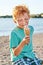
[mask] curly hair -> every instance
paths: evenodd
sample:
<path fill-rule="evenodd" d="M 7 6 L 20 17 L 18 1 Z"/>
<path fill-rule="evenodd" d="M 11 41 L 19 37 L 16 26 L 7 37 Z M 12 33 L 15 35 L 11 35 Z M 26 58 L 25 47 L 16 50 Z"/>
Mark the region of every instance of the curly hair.
<path fill-rule="evenodd" d="M 21 15 L 22 14 L 27 13 L 29 17 L 30 12 L 28 8 L 27 7 L 23 5 L 24 6 L 20 5 L 19 5 L 14 8 L 13 9 L 13 17 L 16 23 L 16 21 L 17 17 Z"/>

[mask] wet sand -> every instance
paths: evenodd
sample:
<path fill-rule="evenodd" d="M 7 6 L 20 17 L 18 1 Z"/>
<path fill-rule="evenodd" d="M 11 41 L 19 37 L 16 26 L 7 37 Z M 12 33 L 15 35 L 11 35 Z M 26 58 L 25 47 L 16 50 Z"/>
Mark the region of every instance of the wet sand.
<path fill-rule="evenodd" d="M 9 43 L 9 36 L 0 36 L 0 65 L 11 65 L 10 56 Z M 39 34 L 34 34 L 33 37 L 33 48 L 35 53 L 37 57 L 43 60 L 43 34 L 41 33 Z"/>

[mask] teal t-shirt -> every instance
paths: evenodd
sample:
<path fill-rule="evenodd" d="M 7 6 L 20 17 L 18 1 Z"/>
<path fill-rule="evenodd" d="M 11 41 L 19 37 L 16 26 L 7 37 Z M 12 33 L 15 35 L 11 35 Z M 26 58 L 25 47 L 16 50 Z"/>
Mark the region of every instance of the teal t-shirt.
<path fill-rule="evenodd" d="M 21 52 L 18 56 L 15 56 L 12 51 L 13 46 L 14 47 L 17 47 L 23 39 L 25 36 L 24 29 L 21 29 L 17 27 L 14 28 L 14 30 L 12 30 L 10 38 L 10 46 L 11 58 L 12 61 L 18 61 L 16 60 L 20 59 L 25 56 L 29 57 L 34 59 L 35 55 L 33 51 L 32 41 L 33 31 L 34 31 L 33 27 L 29 25 L 30 33 L 30 40 L 29 44 L 24 46 Z"/>

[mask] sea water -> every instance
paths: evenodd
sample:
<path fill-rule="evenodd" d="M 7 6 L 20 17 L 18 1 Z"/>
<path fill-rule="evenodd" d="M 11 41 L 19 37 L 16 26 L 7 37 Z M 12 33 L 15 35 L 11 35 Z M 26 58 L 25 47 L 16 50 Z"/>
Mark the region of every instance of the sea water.
<path fill-rule="evenodd" d="M 16 25 L 13 20 L 12 18 L 0 18 L 0 36 L 4 36 L 3 35 L 5 36 L 10 35 L 11 32 Z M 34 28 L 34 34 L 37 33 L 43 33 L 43 18 L 30 18 L 29 23 L 30 26 L 31 24 Z"/>

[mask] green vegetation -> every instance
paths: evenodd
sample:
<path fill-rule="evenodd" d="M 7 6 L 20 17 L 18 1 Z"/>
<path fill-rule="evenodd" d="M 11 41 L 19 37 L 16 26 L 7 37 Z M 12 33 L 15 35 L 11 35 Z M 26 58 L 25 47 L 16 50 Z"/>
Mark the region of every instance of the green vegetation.
<path fill-rule="evenodd" d="M 43 13 L 39 14 L 31 14 L 31 18 L 43 18 Z"/>
<path fill-rule="evenodd" d="M 39 14 L 31 14 L 30 17 L 33 18 L 43 18 L 43 13 Z M 12 15 L 6 15 L 4 16 L 0 16 L 0 18 L 12 18 Z"/>
<path fill-rule="evenodd" d="M 6 15 L 4 16 L 0 16 L 0 18 L 12 18 L 12 15 Z"/>

